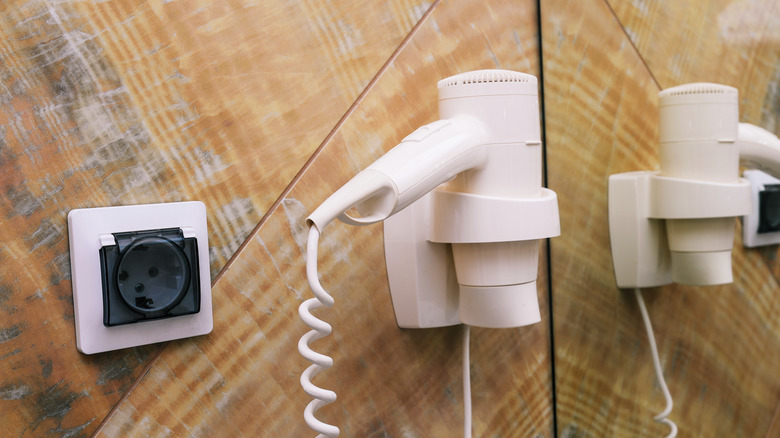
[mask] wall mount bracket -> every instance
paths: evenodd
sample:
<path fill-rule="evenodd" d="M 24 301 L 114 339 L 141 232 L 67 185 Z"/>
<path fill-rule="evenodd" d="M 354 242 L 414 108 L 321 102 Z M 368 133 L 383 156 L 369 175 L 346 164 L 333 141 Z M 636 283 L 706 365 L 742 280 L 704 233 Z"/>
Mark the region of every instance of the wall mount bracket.
<path fill-rule="evenodd" d="M 673 282 L 670 250 L 667 243 L 665 219 L 697 219 L 741 216 L 751 211 L 750 188 L 748 181 L 740 178 L 737 182 L 730 184 L 665 177 L 654 171 L 637 171 L 610 175 L 608 189 L 608 205 L 610 240 L 616 281 L 619 288 L 638 288 L 662 286 Z"/>
<path fill-rule="evenodd" d="M 504 198 L 448 191 L 438 188 L 384 221 L 385 253 L 392 299 L 398 325 L 403 328 L 430 328 L 460 324 L 463 317 L 459 302 L 459 285 L 456 277 L 450 243 L 471 243 L 504 242 L 542 239 L 561 235 L 556 192 L 542 188 L 540 196 L 533 198 Z M 534 281 L 531 296 L 524 298 L 536 305 L 536 322 L 538 322 L 538 308 Z"/>

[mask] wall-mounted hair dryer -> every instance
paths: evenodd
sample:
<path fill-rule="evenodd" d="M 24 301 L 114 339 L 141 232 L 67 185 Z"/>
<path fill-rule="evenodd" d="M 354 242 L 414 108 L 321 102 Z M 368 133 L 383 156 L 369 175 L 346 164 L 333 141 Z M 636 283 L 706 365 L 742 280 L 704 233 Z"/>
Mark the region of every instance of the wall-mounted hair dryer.
<path fill-rule="evenodd" d="M 707 83 L 693 83 L 662 90 L 659 94 L 659 108 L 660 172 L 641 171 L 611 175 L 609 181 L 609 224 L 614 267 L 618 286 L 623 288 L 657 286 L 674 282 L 695 285 L 711 285 L 732 282 L 731 257 L 736 217 L 748 214 L 751 210 L 750 184 L 739 176 L 740 159 L 746 164 L 780 174 L 780 141 L 774 134 L 752 125 L 738 123 L 738 90 L 729 86 Z"/>
<path fill-rule="evenodd" d="M 533 75 L 503 70 L 482 70 L 456 75 L 439 82 L 439 111 L 441 119 L 417 129 L 394 148 L 362 171 L 325 201 L 307 220 L 320 230 L 336 216 L 348 224 L 363 225 L 387 219 L 446 183 L 403 216 L 385 223 L 386 254 L 394 305 L 399 325 L 403 327 L 432 327 L 463 323 L 492 327 L 516 327 L 540 321 L 535 284 L 538 262 L 538 239 L 559 235 L 560 231 L 555 193 L 542 187 L 542 153 L 537 82 Z M 446 250 L 433 243 L 451 243 L 456 275 L 460 284 L 459 303 L 453 299 L 453 285 L 448 282 Z M 348 213 L 353 207 L 359 215 Z"/>
<path fill-rule="evenodd" d="M 417 129 L 391 150 L 358 174 L 326 200 L 307 219 L 310 235 L 307 257 L 307 275 L 316 297 L 303 303 L 300 310 L 301 317 L 313 330 L 300 339 L 299 352 L 314 363 L 301 378 L 303 389 L 315 399 L 304 415 L 309 426 L 327 436 L 337 436 L 338 428 L 319 422 L 312 414 L 321 406 L 334 400 L 336 394 L 311 385 L 312 375 L 333 365 L 329 357 L 311 351 L 307 344 L 330 333 L 330 325 L 311 316 L 310 309 L 332 305 L 333 300 L 319 284 L 316 274 L 317 236 L 335 217 L 348 224 L 363 225 L 385 220 L 385 247 L 390 287 L 397 321 L 400 327 L 437 327 L 462 323 L 485 327 L 517 327 L 540 321 L 536 287 L 539 239 L 556 236 L 560 233 L 556 193 L 542 187 L 542 153 L 537 82 L 533 75 L 503 70 L 480 70 L 456 75 L 439 82 L 439 120 Z"/>

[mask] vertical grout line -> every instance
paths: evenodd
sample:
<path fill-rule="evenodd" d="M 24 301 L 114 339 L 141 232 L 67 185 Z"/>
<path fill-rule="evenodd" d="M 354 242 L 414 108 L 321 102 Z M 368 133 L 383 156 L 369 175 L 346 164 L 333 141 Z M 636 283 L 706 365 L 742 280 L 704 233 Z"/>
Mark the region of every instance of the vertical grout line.
<path fill-rule="evenodd" d="M 401 52 L 416 34 L 442 0 L 435 0 L 405 37 L 346 111 L 284 190 L 263 216 L 244 241 L 211 282 L 212 290 L 238 256 L 259 231 L 262 226 L 278 208 L 282 201 L 302 177 L 322 151 L 327 143 L 331 140 L 381 77 L 398 57 Z M 99 434 L 110 419 L 148 373 L 170 343 L 166 341 L 159 350 L 150 360 L 128 389 L 114 405 L 90 437 L 95 437 Z"/>
<path fill-rule="evenodd" d="M 551 238 L 546 239 L 546 259 L 547 281 L 548 308 L 549 320 L 551 391 L 552 414 L 552 427 L 553 437 L 558 437 L 557 393 L 555 359 L 555 347 L 553 305 L 553 283 L 551 253 Z M 543 141 L 542 159 L 543 175 L 543 183 L 544 187 L 548 187 L 548 171 L 547 150 L 548 144 L 546 130 L 546 119 L 544 85 L 544 64 L 542 30 L 542 23 L 541 0 L 536 0 L 537 12 L 537 31 L 539 66 L 539 90 L 541 130 Z"/>

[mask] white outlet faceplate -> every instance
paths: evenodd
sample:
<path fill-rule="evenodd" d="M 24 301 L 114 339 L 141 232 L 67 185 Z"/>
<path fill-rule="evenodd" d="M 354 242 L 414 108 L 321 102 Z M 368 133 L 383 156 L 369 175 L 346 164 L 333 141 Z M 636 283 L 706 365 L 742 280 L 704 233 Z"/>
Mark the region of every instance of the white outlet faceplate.
<path fill-rule="evenodd" d="M 82 353 L 91 354 L 206 334 L 212 331 L 213 324 L 206 213 L 205 205 L 201 202 L 188 202 L 123 206 L 72 210 L 68 215 L 69 238 L 77 347 Z M 201 303 L 199 313 L 109 327 L 103 325 L 103 300 L 100 257 L 101 237 L 113 233 L 164 228 L 188 228 L 197 240 Z"/>
<path fill-rule="evenodd" d="M 750 182 L 751 190 L 752 209 L 751 213 L 743 217 L 743 245 L 746 247 L 753 247 L 780 244 L 780 231 L 776 232 L 758 233 L 759 217 L 759 192 L 763 191 L 765 185 L 774 184 L 780 184 L 780 179 L 775 178 L 763 171 L 750 169 L 743 172 L 743 177 Z"/>

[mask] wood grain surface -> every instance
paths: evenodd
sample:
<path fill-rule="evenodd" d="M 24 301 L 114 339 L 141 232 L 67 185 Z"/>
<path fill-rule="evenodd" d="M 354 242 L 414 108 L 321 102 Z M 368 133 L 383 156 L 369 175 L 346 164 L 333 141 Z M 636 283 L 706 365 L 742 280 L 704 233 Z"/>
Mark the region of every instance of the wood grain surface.
<path fill-rule="evenodd" d="M 66 215 L 73 208 L 200 199 L 207 204 L 212 277 L 220 271 L 367 84 L 425 12 L 427 2 L 404 0 L 385 2 L 367 9 L 355 1 L 327 2 L 154 1 L 62 2 L 34 0 L 4 2 L 0 8 L 0 100 L 0 222 L 0 422 L 3 436 L 87 436 L 95 430 L 160 349 L 157 345 L 92 356 L 80 355 L 75 348 Z"/>
<path fill-rule="evenodd" d="M 653 373 L 647 341 L 633 294 L 615 288 L 609 248 L 606 194 L 607 177 L 617 172 L 658 169 L 657 130 L 658 111 L 657 91 L 681 83 L 704 81 L 725 83 L 739 88 L 741 119 L 777 131 L 780 40 L 776 2 L 706 1 L 656 2 L 550 0 L 542 2 L 541 12 L 549 186 L 558 192 L 561 211 L 562 237 L 551 242 L 557 426 L 561 437 L 665 437 L 668 428 L 651 420 L 665 405 Z M 659 347 L 663 370 L 676 404 L 670 417 L 680 427 L 680 436 L 776 437 L 780 431 L 776 416 L 780 395 L 780 329 L 776 249 L 744 250 L 738 236 L 734 248 L 734 284 L 715 287 L 666 286 L 645 292 Z"/>
<path fill-rule="evenodd" d="M 607 227 L 606 182 L 611 173 L 657 168 L 657 91 L 692 81 L 720 82 L 739 88 L 741 119 L 780 133 L 780 5 L 768 0 L 641 2 L 622 0 L 541 0 L 542 53 L 539 49 L 536 1 L 393 0 L 388 2 L 330 1 L 175 0 L 85 1 L 11 0 L 0 5 L 0 408 L 1 436 L 311 436 L 301 416 L 308 399 L 297 381 L 308 363 L 295 351 L 298 339 L 307 329 L 296 316 L 299 303 L 311 296 L 304 275 L 305 217 L 344 182 L 418 126 L 437 119 L 436 81 L 452 74 L 482 68 L 506 68 L 544 76 L 548 185 L 558 193 L 563 235 L 552 240 L 552 303 L 545 263 L 540 263 L 539 294 L 543 323 L 517 330 L 472 330 L 472 381 L 475 436 L 538 437 L 561 437 L 662 437 L 667 429 L 651 419 L 663 406 L 635 300 L 614 285 Z M 325 228 L 320 245 L 320 276 L 337 301 L 335 307 L 319 313 L 336 331 L 314 347 L 335 357 L 335 367 L 315 378 L 317 383 L 336 390 L 340 398 L 319 416 L 342 427 L 343 436 L 458 437 L 462 427 L 460 329 L 400 330 L 395 324 L 384 265 L 381 225 L 357 228 L 336 223 Z M 215 323 L 212 335 L 86 357 L 75 349 L 66 216 L 72 208 L 201 199 L 207 204 Z M 676 402 L 671 416 L 684 436 L 780 437 L 780 314 L 778 248 L 744 250 L 738 235 L 734 249 L 734 284 L 716 287 L 668 286 L 645 291 L 665 374 Z M 553 407 L 553 360 L 557 404 Z"/>
<path fill-rule="evenodd" d="M 299 387 L 299 376 L 308 363 L 296 353 L 296 341 L 307 329 L 298 319 L 296 308 L 310 293 L 304 277 L 305 217 L 334 190 L 416 127 L 437 118 L 437 80 L 455 73 L 480 68 L 498 67 L 537 73 L 536 11 L 531 2 L 435 2 L 430 12 L 327 141 L 303 174 L 214 286 L 216 327 L 212 335 L 194 341 L 170 344 L 101 430 L 102 434 L 142 436 L 170 431 L 174 435 L 210 436 L 216 433 L 271 436 L 306 436 L 313 433 L 302 422 L 302 411 L 309 399 Z M 380 226 L 357 228 L 335 223 L 324 230 L 320 246 L 320 272 L 323 283 L 337 299 L 335 307 L 319 314 L 334 326 L 334 335 L 316 343 L 315 349 L 334 355 L 335 366 L 315 379 L 320 385 L 335 389 L 340 396 L 336 403 L 321 410 L 321 418 L 341 426 L 344 436 L 453 436 L 461 433 L 460 329 L 398 330 L 387 290 Z M 552 436 L 551 372 L 548 325 L 541 324 L 518 330 L 474 330 L 473 345 L 475 432 L 478 436 Z M 540 272 L 540 296 L 543 308 L 547 304 L 545 271 Z"/>

